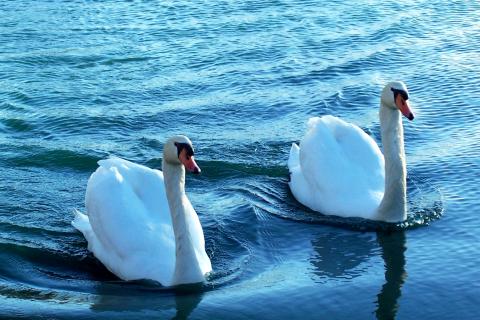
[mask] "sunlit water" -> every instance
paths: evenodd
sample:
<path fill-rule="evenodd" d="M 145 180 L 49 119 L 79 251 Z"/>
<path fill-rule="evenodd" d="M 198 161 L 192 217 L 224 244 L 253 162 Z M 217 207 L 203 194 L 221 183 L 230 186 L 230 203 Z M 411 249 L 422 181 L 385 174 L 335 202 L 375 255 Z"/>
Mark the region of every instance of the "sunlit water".
<path fill-rule="evenodd" d="M 476 1 L 124 1 L 20 1 L 0 1 L 0 318 L 58 318 L 255 319 L 470 319 L 480 318 L 480 229 L 478 188 L 480 173 L 480 4 Z M 194 141 L 202 176 L 187 176 L 187 192 L 200 217 L 214 270 L 204 285 L 170 289 L 147 281 L 123 282 L 110 273 L 87 251 L 85 238 L 70 225 L 74 209 L 84 210 L 85 185 L 98 160 L 113 154 L 160 169 L 163 142 L 174 133 L 184 133 Z M 287 157 L 291 143 L 300 141 L 307 118 L 332 113 L 358 125 L 379 141 L 378 105 L 381 87 L 391 78 L 406 81 L 417 119 L 404 125 L 408 170 L 409 219 L 405 224 L 394 226 L 317 215 L 296 202 L 288 189 Z"/>

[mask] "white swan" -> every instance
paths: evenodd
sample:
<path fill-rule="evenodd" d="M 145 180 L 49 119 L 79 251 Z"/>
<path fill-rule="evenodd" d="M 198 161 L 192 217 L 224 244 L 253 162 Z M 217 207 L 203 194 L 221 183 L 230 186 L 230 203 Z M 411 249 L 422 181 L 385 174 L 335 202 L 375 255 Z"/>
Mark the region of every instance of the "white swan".
<path fill-rule="evenodd" d="M 113 273 L 125 280 L 148 279 L 157 281 L 166 286 L 203 282 L 206 274 L 212 270 L 210 260 L 205 251 L 203 231 L 198 217 L 185 193 L 185 168 L 190 172 L 199 173 L 200 169 L 194 160 L 192 143 L 186 136 L 175 136 L 167 141 L 164 146 L 162 166 L 163 173 L 116 157 L 99 161 L 99 167 L 91 176 L 88 182 L 86 194 L 87 215 L 76 212 L 72 225 L 82 232 L 88 243 L 88 249 Z"/>
<path fill-rule="evenodd" d="M 389 222 L 397 222 L 406 220 L 406 168 L 401 113 L 412 121 L 414 117 L 408 102 L 408 90 L 403 82 L 391 82 L 385 86 L 381 94 L 380 113 L 381 138 L 384 151 L 384 156 L 373 139 L 358 127 L 332 116 L 316 117 L 309 119 L 307 132 L 298 146 L 294 143 L 291 148 L 288 164 L 290 175 L 289 186 L 295 198 L 300 202 L 311 209 L 325 214 L 346 217 L 358 217 Z"/>

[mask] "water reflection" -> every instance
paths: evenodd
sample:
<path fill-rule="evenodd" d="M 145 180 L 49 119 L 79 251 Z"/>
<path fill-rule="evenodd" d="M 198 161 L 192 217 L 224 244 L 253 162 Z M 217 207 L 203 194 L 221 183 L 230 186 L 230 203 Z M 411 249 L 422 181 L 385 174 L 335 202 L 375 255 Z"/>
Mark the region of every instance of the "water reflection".
<path fill-rule="evenodd" d="M 179 320 L 188 319 L 189 316 L 193 311 L 200 303 L 202 299 L 203 294 L 184 294 L 178 293 L 175 295 L 176 309 L 176 315 L 171 320 Z"/>
<path fill-rule="evenodd" d="M 162 315 L 162 318 L 169 318 L 177 320 L 187 319 L 200 303 L 202 300 L 205 288 L 202 284 L 184 285 L 173 288 L 166 288 L 160 287 L 155 283 L 147 281 L 131 282 L 116 281 L 109 283 L 100 283 L 96 290 L 95 299 L 91 306 L 91 310 L 99 312 L 107 311 L 136 312 L 141 310 L 148 311 L 153 311 Z"/>
<path fill-rule="evenodd" d="M 342 278 L 353 279 L 366 271 L 361 268 L 361 263 L 376 255 L 379 248 L 385 267 L 385 282 L 377 296 L 375 313 L 377 319 L 395 319 L 398 308 L 398 300 L 401 295 L 401 288 L 407 276 L 405 269 L 406 261 L 405 257 L 406 245 L 406 236 L 404 231 L 380 231 L 375 234 L 371 233 L 361 233 L 335 230 L 336 232 L 322 234 L 312 241 L 314 252 L 310 258 L 310 262 L 314 267 L 313 271 L 315 282 L 328 282 L 330 278 Z"/>
<path fill-rule="evenodd" d="M 382 250 L 382 255 L 385 265 L 385 282 L 380 292 L 377 296 L 377 306 L 376 315 L 377 319 L 394 319 L 398 309 L 398 300 L 401 295 L 401 288 L 407 276 L 405 269 L 406 261 L 405 257 L 406 245 L 406 236 L 404 231 L 399 231 L 395 232 L 377 232 L 377 240 Z"/>
<path fill-rule="evenodd" d="M 363 262 L 373 255 L 377 247 L 375 240 L 371 233 L 361 233 L 348 231 L 340 232 L 337 231 L 324 233 L 312 241 L 314 252 L 310 259 L 310 263 L 314 266 L 313 273 L 317 276 L 313 280 L 322 282 L 328 280 L 328 278 L 353 278 L 361 275 L 361 271 L 357 267 Z"/>

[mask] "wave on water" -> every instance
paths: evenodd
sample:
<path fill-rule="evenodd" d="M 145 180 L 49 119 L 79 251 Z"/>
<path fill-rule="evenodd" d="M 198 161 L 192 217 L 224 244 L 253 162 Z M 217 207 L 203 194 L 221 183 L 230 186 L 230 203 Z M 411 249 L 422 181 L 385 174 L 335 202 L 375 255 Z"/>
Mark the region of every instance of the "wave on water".
<path fill-rule="evenodd" d="M 51 150 L 38 147 L 39 150 L 30 150 L 30 152 L 23 152 L 23 154 L 8 158 L 6 161 L 12 165 L 18 167 L 31 167 L 54 168 L 64 168 L 83 171 L 89 171 L 96 167 L 98 161 L 102 158 L 66 149 L 57 149 Z"/>

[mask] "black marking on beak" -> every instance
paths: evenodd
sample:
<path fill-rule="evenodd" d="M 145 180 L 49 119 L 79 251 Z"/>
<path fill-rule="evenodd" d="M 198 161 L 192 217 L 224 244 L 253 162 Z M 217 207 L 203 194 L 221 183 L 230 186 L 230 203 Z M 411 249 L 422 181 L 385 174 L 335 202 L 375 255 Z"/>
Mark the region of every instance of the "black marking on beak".
<path fill-rule="evenodd" d="M 188 143 L 184 143 L 174 142 L 174 143 L 177 148 L 177 157 L 179 157 L 181 152 L 182 152 L 185 148 L 187 156 L 189 158 L 193 156 L 194 156 L 194 151 L 193 147 L 189 144 Z"/>
<path fill-rule="evenodd" d="M 394 99 L 396 99 L 397 95 L 400 94 L 403 98 L 404 100 L 408 100 L 409 98 L 408 93 L 405 91 L 401 89 L 399 89 L 391 88 L 391 90 L 394 94 Z"/>

